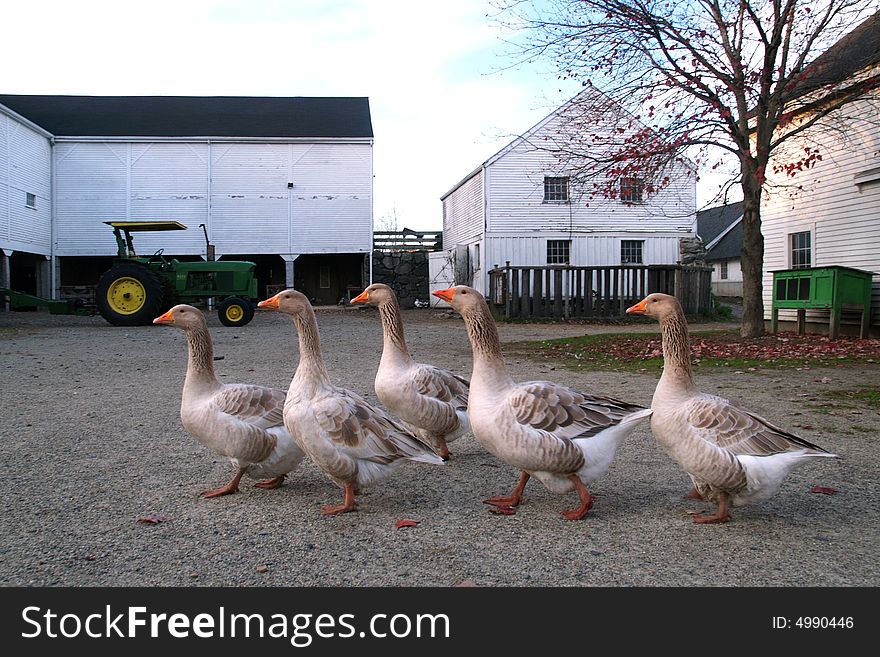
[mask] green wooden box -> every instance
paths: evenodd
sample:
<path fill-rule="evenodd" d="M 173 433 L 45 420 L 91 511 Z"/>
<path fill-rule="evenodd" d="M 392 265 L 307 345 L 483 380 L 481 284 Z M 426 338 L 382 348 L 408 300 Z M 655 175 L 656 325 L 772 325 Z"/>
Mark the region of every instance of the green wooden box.
<path fill-rule="evenodd" d="M 842 310 L 857 310 L 861 312 L 861 324 L 860 337 L 867 337 L 871 311 L 872 272 L 841 266 L 828 266 L 824 267 L 778 270 L 773 272 L 773 288 L 771 326 L 771 332 L 777 333 L 778 309 L 797 309 L 797 332 L 802 335 L 805 329 L 805 309 L 826 309 L 830 311 L 829 334 L 832 338 L 838 337 Z"/>

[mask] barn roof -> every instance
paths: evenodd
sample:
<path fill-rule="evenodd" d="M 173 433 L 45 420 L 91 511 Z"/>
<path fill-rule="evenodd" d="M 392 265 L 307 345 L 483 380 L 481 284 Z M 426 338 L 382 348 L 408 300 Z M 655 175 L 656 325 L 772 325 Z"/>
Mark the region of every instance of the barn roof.
<path fill-rule="evenodd" d="M 0 103 L 56 136 L 77 137 L 209 137 L 296 138 L 373 138 L 368 97 L 342 97 L 116 96 L 28 95 L 0 95 Z"/>
<path fill-rule="evenodd" d="M 702 239 L 707 250 L 706 261 L 712 261 L 740 257 L 743 243 L 743 228 L 741 220 L 743 215 L 743 203 L 741 201 L 708 209 L 697 212 L 697 233 Z"/>

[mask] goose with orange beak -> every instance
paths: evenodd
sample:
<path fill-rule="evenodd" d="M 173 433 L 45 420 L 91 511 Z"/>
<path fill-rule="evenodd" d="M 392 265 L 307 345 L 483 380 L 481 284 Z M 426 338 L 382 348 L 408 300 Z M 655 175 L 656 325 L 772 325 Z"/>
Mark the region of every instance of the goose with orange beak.
<path fill-rule="evenodd" d="M 344 499 L 342 505 L 324 505 L 323 515 L 334 515 L 354 511 L 356 507 L 355 496 L 363 486 L 375 484 L 390 476 L 405 460 L 443 465 L 444 461 L 429 446 L 381 410 L 371 405 L 354 392 L 334 385 L 330 381 L 321 349 L 317 322 L 310 301 L 300 292 L 289 288 L 262 302 L 257 306 L 291 315 L 297 331 L 299 346 L 299 362 L 291 383 L 284 408 L 284 424 L 297 442 L 319 468 L 344 491 Z"/>
<path fill-rule="evenodd" d="M 285 392 L 268 387 L 248 384 L 223 384 L 216 379 L 213 363 L 213 344 L 204 314 L 192 306 L 179 304 L 153 320 L 153 324 L 173 326 L 186 332 L 188 346 L 188 361 L 181 401 L 180 415 L 184 428 L 202 444 L 231 460 L 236 469 L 235 475 L 226 485 L 202 492 L 202 497 L 211 498 L 238 492 L 240 480 L 245 476 L 264 479 L 254 485 L 269 490 L 281 486 L 287 474 L 298 466 L 305 455 L 284 426 L 283 415 Z"/>
<path fill-rule="evenodd" d="M 473 363 L 468 411 L 472 431 L 478 442 L 491 453 L 521 471 L 519 483 L 510 495 L 493 497 L 484 501 L 499 513 L 511 515 L 521 502 L 526 484 L 533 475 L 554 493 L 577 492 L 580 502 L 578 507 L 562 512 L 566 519 L 577 520 L 586 516 L 594 501 L 587 487 L 607 471 L 620 444 L 651 411 L 639 405 L 604 396 L 587 394 L 549 381 L 514 382 L 507 371 L 496 325 L 483 295 L 469 287 L 460 285 L 432 293 L 451 305 L 463 318 L 472 347 Z"/>
<path fill-rule="evenodd" d="M 701 392 L 697 388 L 693 374 L 687 322 L 679 301 L 671 295 L 653 293 L 628 309 L 626 313 L 645 315 L 660 321 L 664 364 L 663 372 L 653 395 L 651 429 L 658 443 L 689 475 L 694 485 L 689 497 L 702 498 L 718 504 L 716 513 L 708 515 L 694 515 L 695 523 L 718 523 L 730 520 L 729 507 L 765 501 L 777 493 L 790 470 L 816 457 L 837 457 L 824 449 L 773 425 L 763 418 L 721 397 Z"/>
<path fill-rule="evenodd" d="M 467 412 L 469 381 L 448 370 L 414 361 L 407 347 L 399 303 L 393 290 L 385 284 L 375 283 L 366 288 L 360 295 L 351 300 L 351 304 L 364 304 L 378 308 L 383 330 L 383 351 L 374 382 L 375 393 L 384 406 L 397 415 L 409 429 L 432 446 L 442 458 L 449 459 L 448 444 L 469 431 Z"/>

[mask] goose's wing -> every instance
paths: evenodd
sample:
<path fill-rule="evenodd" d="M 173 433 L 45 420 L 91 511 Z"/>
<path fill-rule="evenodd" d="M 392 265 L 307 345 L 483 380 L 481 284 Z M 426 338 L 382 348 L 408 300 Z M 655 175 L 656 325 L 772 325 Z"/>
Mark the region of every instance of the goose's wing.
<path fill-rule="evenodd" d="M 611 397 L 585 394 L 562 385 L 546 381 L 524 382 L 516 386 L 507 399 L 518 423 L 551 433 L 560 438 L 569 439 L 588 437 L 618 423 L 627 415 L 643 408 Z"/>
<path fill-rule="evenodd" d="M 214 396 L 212 401 L 219 411 L 235 417 L 239 420 L 255 427 L 266 429 L 283 424 L 283 410 L 286 394 L 279 390 L 261 386 L 245 384 L 227 384 Z"/>
<path fill-rule="evenodd" d="M 704 441 L 738 455 L 766 456 L 796 449 L 808 449 L 826 453 L 824 449 L 773 425 L 763 418 L 723 398 L 702 393 L 689 401 L 685 409 L 691 429 L 695 435 Z"/>
<path fill-rule="evenodd" d="M 401 458 L 443 463 L 430 447 L 417 438 L 402 425 L 349 390 L 335 388 L 333 394 L 324 396 L 314 402 L 313 409 L 317 422 L 333 442 L 354 458 L 387 464 Z"/>
<path fill-rule="evenodd" d="M 411 371 L 412 379 L 418 392 L 422 395 L 453 404 L 457 408 L 467 408 L 469 385 L 468 380 L 449 371 L 432 365 L 418 364 Z"/>

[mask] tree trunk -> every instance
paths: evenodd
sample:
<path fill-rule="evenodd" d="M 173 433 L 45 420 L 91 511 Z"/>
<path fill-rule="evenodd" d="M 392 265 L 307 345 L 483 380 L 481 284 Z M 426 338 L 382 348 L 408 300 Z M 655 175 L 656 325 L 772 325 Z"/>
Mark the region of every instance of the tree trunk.
<path fill-rule="evenodd" d="M 741 264 L 743 280 L 743 312 L 741 324 L 741 336 L 745 338 L 758 337 L 764 334 L 763 279 L 764 240 L 761 230 L 760 206 L 762 187 L 759 181 L 761 177 L 754 171 L 748 171 L 748 165 L 744 165 L 742 169 L 744 213 L 743 218 L 743 245 L 741 257 Z"/>

